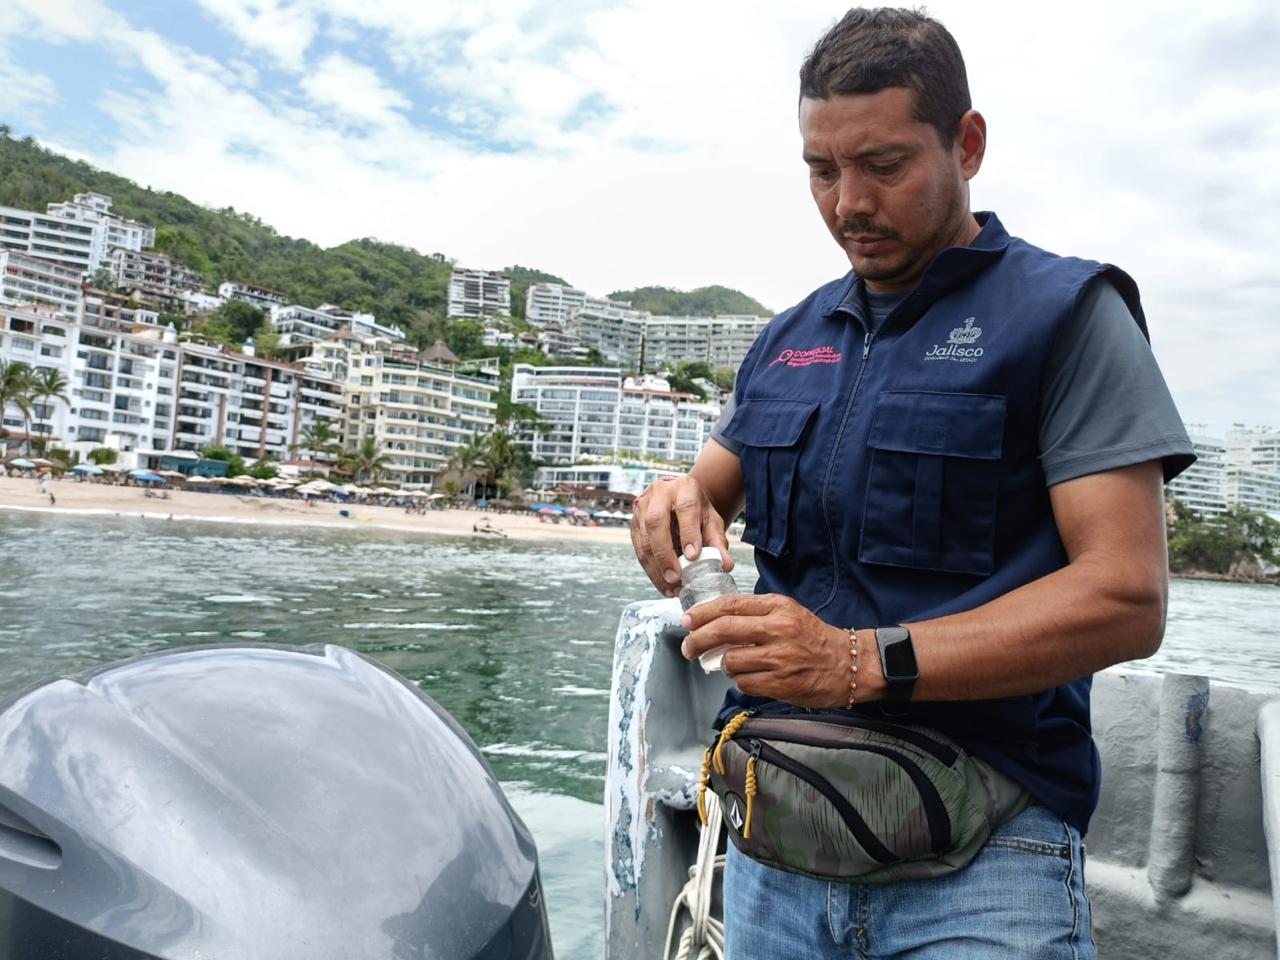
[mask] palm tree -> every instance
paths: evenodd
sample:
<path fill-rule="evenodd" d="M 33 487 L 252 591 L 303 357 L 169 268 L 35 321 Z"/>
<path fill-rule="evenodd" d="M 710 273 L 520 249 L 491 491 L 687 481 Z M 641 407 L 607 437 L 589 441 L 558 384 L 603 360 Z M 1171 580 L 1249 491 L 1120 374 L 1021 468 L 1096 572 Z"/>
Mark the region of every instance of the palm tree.
<path fill-rule="evenodd" d="M 459 485 L 469 487 L 473 492 L 475 483 L 481 474 L 480 468 L 484 467 L 484 450 L 474 441 L 456 449 L 446 465 L 446 471 L 457 471 L 459 475 Z"/>
<path fill-rule="evenodd" d="M 29 391 L 29 397 L 33 405 L 39 404 L 43 401 L 61 400 L 65 403 L 70 403 L 67 391 L 68 383 L 61 373 L 53 368 L 42 367 L 36 369 L 31 377 Z M 46 433 L 41 423 L 41 434 Z M 37 422 L 43 421 L 44 417 L 38 417 Z M 36 413 L 41 412 L 36 406 Z M 50 425 L 49 434 L 53 430 Z"/>
<path fill-rule="evenodd" d="M 6 361 L 0 358 L 0 422 L 6 409 L 11 405 L 17 408 L 27 426 L 28 442 L 29 448 L 29 425 L 32 412 L 31 405 L 32 369 L 29 365 L 20 361 Z M 0 433 L 3 433 L 2 423 L 0 423 Z M 0 447 L 0 455 L 4 451 Z"/>
<path fill-rule="evenodd" d="M 500 493 L 504 493 L 512 484 L 512 476 L 516 460 L 516 455 L 511 433 L 505 428 L 495 428 L 483 440 L 483 462 L 490 477 Z"/>
<path fill-rule="evenodd" d="M 330 450 L 339 440 L 330 422 L 322 419 L 317 419 L 310 423 L 302 430 L 297 442 L 291 446 L 291 450 L 306 450 L 314 461 L 316 453 Z"/>
<path fill-rule="evenodd" d="M 349 448 L 342 453 L 339 459 L 339 466 L 351 471 L 358 484 L 367 476 L 371 480 L 376 480 L 388 462 L 381 452 L 376 439 L 373 435 L 366 435 L 358 447 Z"/>

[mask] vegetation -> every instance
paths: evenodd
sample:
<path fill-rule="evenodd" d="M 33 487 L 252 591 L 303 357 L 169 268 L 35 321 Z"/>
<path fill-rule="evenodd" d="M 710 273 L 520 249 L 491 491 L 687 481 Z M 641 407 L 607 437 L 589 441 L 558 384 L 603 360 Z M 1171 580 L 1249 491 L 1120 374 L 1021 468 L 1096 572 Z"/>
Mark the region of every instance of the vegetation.
<path fill-rule="evenodd" d="M 255 479 L 262 480 L 275 478 L 278 474 L 278 470 L 276 464 L 268 459 L 264 458 L 257 461 L 247 470 L 247 475 Z"/>
<path fill-rule="evenodd" d="M 89 461 L 98 466 L 116 464 L 118 457 L 118 453 L 115 449 L 103 447 L 92 449 L 87 456 Z"/>
<path fill-rule="evenodd" d="M 330 422 L 326 420 L 318 419 L 310 423 L 302 429 L 297 442 L 290 449 L 294 451 L 305 450 L 309 455 L 309 459 L 314 460 L 318 453 L 331 453 L 333 449 L 338 443 L 338 438 Z"/>
<path fill-rule="evenodd" d="M 388 460 L 381 452 L 376 439 L 373 435 L 366 435 L 358 446 L 344 450 L 339 457 L 338 464 L 339 468 L 350 473 L 358 484 L 367 481 L 377 481 Z"/>
<path fill-rule="evenodd" d="M 564 286 L 571 286 L 567 281 L 558 276 L 538 270 L 515 265 L 501 271 L 511 282 L 511 306 L 512 316 L 521 321 L 526 320 L 526 309 L 528 286 L 539 283 L 552 283 Z"/>
<path fill-rule="evenodd" d="M 209 460 L 223 461 L 228 463 L 227 477 L 234 477 L 244 474 L 246 470 L 244 459 L 224 446 L 210 446 L 204 448 L 200 454 L 202 458 Z"/>
<path fill-rule="evenodd" d="M 229 207 L 219 210 L 206 209 L 173 192 L 154 191 L 125 178 L 49 151 L 30 137 L 15 138 L 10 130 L 0 130 L 0 204 L 38 210 L 86 190 L 111 195 L 114 212 L 157 226 L 156 248 L 202 273 L 210 287 L 229 279 L 282 290 L 292 302 L 314 307 L 327 302 L 377 315 L 380 321 L 400 326 L 414 343 L 424 347 L 441 338 L 464 360 L 455 340 L 465 340 L 474 333 L 445 320 L 452 261 L 441 253 L 426 255 L 404 246 L 364 237 L 326 250 L 306 240 L 283 236 L 256 217 Z M 729 288 L 713 286 L 685 292 L 655 286 L 611 295 L 657 313 L 686 314 L 741 313 L 769 314 L 757 301 Z M 518 327 L 523 321 L 528 285 L 539 282 L 567 283 L 559 275 L 515 264 L 503 271 L 512 281 L 512 312 Z M 203 331 L 217 343 L 230 336 L 229 327 L 215 325 L 213 332 Z"/>
<path fill-rule="evenodd" d="M 10 405 L 16 407 L 25 424 L 29 424 L 32 414 L 31 389 L 32 369 L 28 364 L 18 361 L 6 361 L 0 357 L 0 415 Z M 8 435 L 0 422 L 0 437 Z M 24 431 L 29 437 L 30 430 L 28 425 Z M 1 454 L 4 447 L 0 447 Z"/>
<path fill-rule="evenodd" d="M 772 316 L 772 311 L 744 293 L 722 286 L 711 286 L 684 291 L 658 286 L 649 286 L 626 291 L 617 291 L 608 295 L 609 299 L 631 302 L 633 308 L 646 310 L 655 315 L 688 316 L 709 316 L 727 314 L 747 314 L 761 316 Z"/>
<path fill-rule="evenodd" d="M 1263 579 L 1280 561 L 1280 523 L 1265 513 L 1237 507 L 1225 514 L 1203 519 L 1179 501 L 1173 500 L 1167 513 L 1169 520 L 1168 536 L 1170 569 L 1172 573 L 1203 574 L 1238 577 L 1242 579 Z"/>

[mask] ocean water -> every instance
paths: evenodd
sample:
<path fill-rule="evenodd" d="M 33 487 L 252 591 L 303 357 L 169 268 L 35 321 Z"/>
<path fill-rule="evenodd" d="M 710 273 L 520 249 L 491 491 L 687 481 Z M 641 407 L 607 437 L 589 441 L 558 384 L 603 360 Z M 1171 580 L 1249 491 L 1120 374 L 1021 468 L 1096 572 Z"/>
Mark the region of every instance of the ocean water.
<path fill-rule="evenodd" d="M 239 640 L 293 644 L 338 643 L 371 655 L 421 686 L 462 724 L 482 749 L 537 841 L 558 960 L 595 960 L 603 955 L 603 791 L 612 640 L 623 605 L 654 593 L 625 545 L 545 545 L 404 534 L 255 528 L 218 523 L 177 524 L 137 518 L 89 518 L 0 511 L 0 697 L 41 679 L 156 650 Z M 1280 588 L 1174 581 L 1166 640 L 1157 657 L 1129 668 L 1204 673 L 1218 679 L 1280 692 Z M 741 587 L 750 589 L 755 573 L 745 562 L 734 573 Z"/>

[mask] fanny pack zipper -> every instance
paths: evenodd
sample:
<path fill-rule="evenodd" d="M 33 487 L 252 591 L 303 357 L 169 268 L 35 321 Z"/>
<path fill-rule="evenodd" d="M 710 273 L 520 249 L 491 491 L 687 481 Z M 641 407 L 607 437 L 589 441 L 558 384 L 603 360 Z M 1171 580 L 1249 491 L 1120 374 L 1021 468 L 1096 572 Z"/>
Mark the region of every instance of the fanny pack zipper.
<path fill-rule="evenodd" d="M 882 756 L 901 767 L 912 781 L 923 802 L 931 839 L 931 849 L 936 854 L 948 848 L 951 842 L 951 823 L 940 795 L 918 764 L 887 749 L 865 744 L 833 744 L 811 740 L 795 734 L 771 734 L 768 739 L 824 748 L 858 750 Z M 754 737 L 750 737 L 748 743 L 759 743 L 767 752 L 758 755 L 806 780 L 796 769 L 805 770 L 822 781 L 835 797 L 839 797 L 840 803 L 833 801 L 839 810 L 842 803 L 872 839 L 877 842 L 865 823 L 848 802 L 824 777 L 804 765 L 769 747 Z M 868 852 L 873 853 L 857 830 L 850 823 L 850 828 Z M 776 763 L 768 754 L 784 758 L 787 763 Z M 819 784 L 810 780 L 816 788 L 823 790 Z"/>
<path fill-rule="evenodd" d="M 871 730 L 895 737 L 919 748 L 947 766 L 953 766 L 958 758 L 957 750 L 921 732 L 888 722 L 874 720 L 842 714 L 819 713 L 802 717 L 805 722 L 821 722 L 850 728 Z M 794 715 L 782 714 L 755 714 L 754 719 L 761 721 L 773 721 L 784 722 L 794 719 Z"/>
<path fill-rule="evenodd" d="M 748 752 L 752 755 L 790 773 L 794 776 L 808 783 L 824 795 L 836 810 L 847 827 L 869 856 L 881 864 L 891 864 L 899 859 L 879 841 L 870 828 L 853 807 L 825 777 L 757 739 L 751 737 L 748 741 Z"/>

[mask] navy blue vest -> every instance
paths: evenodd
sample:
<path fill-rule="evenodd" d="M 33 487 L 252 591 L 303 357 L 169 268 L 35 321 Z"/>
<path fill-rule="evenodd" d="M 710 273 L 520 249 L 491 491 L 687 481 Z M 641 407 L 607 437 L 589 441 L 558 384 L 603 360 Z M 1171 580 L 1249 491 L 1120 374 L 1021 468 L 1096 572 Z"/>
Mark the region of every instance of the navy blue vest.
<path fill-rule="evenodd" d="M 739 443 L 747 499 L 745 540 L 755 545 L 759 592 L 789 595 L 831 624 L 858 628 L 917 621 L 973 609 L 1067 564 L 1038 457 L 1041 380 L 1050 351 L 1090 280 L 1105 273 L 1146 333 L 1137 290 L 1129 276 L 1108 265 L 1053 255 L 1008 235 L 994 214 L 979 214 L 981 233 L 970 247 L 948 247 L 933 259 L 917 287 L 872 334 L 867 326 L 859 278 L 851 274 L 822 288 L 769 323 L 743 362 L 736 387 L 737 409 L 724 434 Z M 1100 765 L 1090 730 L 1088 677 L 1039 694 L 995 700 L 855 708 L 934 726 L 1025 786 L 1046 806 L 1084 832 L 1097 801 Z M 721 717 L 744 708 L 795 709 L 738 693 L 732 690 Z"/>

